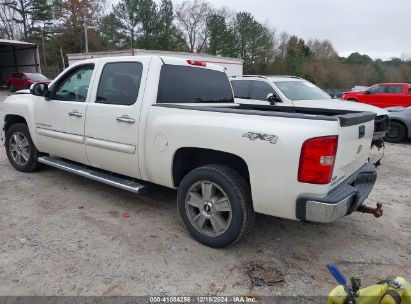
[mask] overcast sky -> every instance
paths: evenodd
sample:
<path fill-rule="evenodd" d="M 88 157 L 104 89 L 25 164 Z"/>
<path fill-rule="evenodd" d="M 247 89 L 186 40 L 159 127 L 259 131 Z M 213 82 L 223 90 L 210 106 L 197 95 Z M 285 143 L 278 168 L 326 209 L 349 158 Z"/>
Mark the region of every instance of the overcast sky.
<path fill-rule="evenodd" d="M 392 57 L 411 56 L 411 0 L 273 0 L 207 0 L 217 8 L 224 6 L 236 11 L 247 11 L 253 14 L 258 21 L 275 28 L 280 32 L 285 31 L 299 36 L 306 40 L 315 38 L 330 39 L 340 56 L 346 56 L 355 51 L 367 54 L 374 58 L 388 59 Z M 173 3 L 181 3 L 183 0 L 173 0 Z"/>

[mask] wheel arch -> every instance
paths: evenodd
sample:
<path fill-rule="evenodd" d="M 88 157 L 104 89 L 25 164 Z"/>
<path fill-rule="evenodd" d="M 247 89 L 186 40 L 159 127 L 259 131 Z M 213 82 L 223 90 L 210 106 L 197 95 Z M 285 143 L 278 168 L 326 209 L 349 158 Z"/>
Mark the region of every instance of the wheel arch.
<path fill-rule="evenodd" d="M 5 133 L 9 129 L 11 125 L 18 123 L 23 123 L 27 125 L 28 125 L 28 123 L 26 119 L 22 116 L 20 115 L 10 114 L 6 114 L 4 118 L 4 128 L 3 126 Z"/>
<path fill-rule="evenodd" d="M 172 164 L 172 173 L 173 183 L 175 187 L 178 187 L 181 181 L 187 173 L 196 168 L 213 164 L 225 165 L 235 170 L 250 184 L 249 170 L 246 161 L 237 155 L 227 152 L 203 148 L 186 147 L 182 147 L 175 152 Z"/>

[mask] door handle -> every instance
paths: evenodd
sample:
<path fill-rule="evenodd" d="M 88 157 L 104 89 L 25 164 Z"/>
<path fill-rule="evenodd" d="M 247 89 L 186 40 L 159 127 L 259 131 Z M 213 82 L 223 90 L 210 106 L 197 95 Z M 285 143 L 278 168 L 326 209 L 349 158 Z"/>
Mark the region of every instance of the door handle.
<path fill-rule="evenodd" d="M 116 119 L 118 122 L 122 122 L 130 124 L 134 124 L 135 123 L 135 119 L 131 118 L 130 117 L 126 115 L 122 115 L 122 116 L 116 118 Z"/>
<path fill-rule="evenodd" d="M 67 114 L 70 116 L 81 118 L 83 115 L 76 110 L 74 110 L 70 112 Z"/>

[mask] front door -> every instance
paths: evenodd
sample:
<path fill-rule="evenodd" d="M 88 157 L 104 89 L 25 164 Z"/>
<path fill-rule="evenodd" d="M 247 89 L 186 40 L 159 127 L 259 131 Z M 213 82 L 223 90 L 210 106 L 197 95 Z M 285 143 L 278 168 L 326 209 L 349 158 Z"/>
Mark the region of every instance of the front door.
<path fill-rule="evenodd" d="M 139 121 L 145 82 L 145 78 L 147 74 L 149 62 L 149 58 L 125 62 L 120 57 L 118 62 L 107 62 L 102 64 L 99 70 L 100 77 L 98 87 L 92 94 L 93 98 L 87 109 L 86 118 L 85 134 L 86 138 L 86 150 L 90 165 L 113 172 L 124 175 L 137 178 L 141 178 L 138 162 L 137 146 L 139 137 Z"/>
<path fill-rule="evenodd" d="M 69 70 L 51 89 L 49 100 L 43 98 L 39 98 L 36 103 L 36 113 L 35 118 L 36 134 L 40 150 L 56 156 L 86 164 L 88 163 L 85 150 L 84 124 L 88 99 L 88 91 L 94 68 L 93 64 L 87 64 Z"/>

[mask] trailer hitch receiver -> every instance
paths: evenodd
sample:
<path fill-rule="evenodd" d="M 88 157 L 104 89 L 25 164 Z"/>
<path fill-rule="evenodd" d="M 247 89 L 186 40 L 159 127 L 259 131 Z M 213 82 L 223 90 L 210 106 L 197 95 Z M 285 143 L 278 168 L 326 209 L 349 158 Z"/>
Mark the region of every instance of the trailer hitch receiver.
<path fill-rule="evenodd" d="M 364 205 L 360 206 L 357 211 L 359 212 L 373 214 L 374 216 L 374 217 L 378 218 L 382 217 L 383 213 L 382 203 L 377 203 L 375 208 Z"/>

